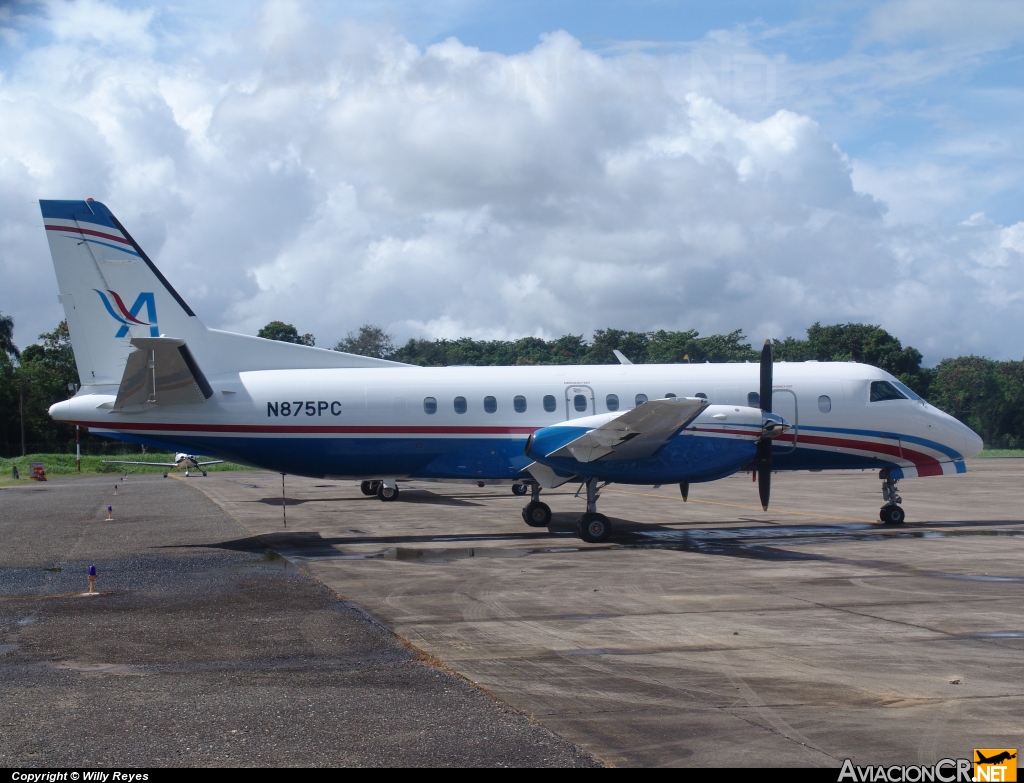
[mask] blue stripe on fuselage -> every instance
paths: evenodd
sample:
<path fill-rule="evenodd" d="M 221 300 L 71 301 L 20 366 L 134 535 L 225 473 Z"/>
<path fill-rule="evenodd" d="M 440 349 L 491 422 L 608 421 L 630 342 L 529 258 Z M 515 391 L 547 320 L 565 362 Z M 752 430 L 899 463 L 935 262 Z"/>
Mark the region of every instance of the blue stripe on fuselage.
<path fill-rule="evenodd" d="M 938 451 L 955 460 L 964 458 L 959 452 L 936 441 L 900 433 L 869 430 L 853 429 L 832 427 L 806 426 L 800 425 L 799 432 L 812 432 L 826 434 L 838 434 L 863 436 L 896 440 L 915 444 Z"/>
<path fill-rule="evenodd" d="M 523 455 L 526 438 L 418 438 L 406 436 L 383 438 L 337 437 L 244 437 L 217 435 L 142 435 L 109 431 L 95 433 L 162 449 L 220 458 L 279 472 L 320 478 L 326 475 L 345 475 L 369 477 L 406 476 L 441 479 L 506 479 L 518 476 L 533 460 Z M 750 439 L 687 434 L 673 439 L 657 456 L 640 461 L 601 461 L 590 464 L 599 468 L 601 478 L 618 483 L 644 484 L 712 481 L 746 468 L 754 458 L 755 442 Z M 773 470 L 876 469 L 898 466 L 890 458 L 842 452 L 831 449 L 803 447 L 799 445 L 793 452 L 789 444 L 776 444 L 773 459 Z M 586 468 L 575 460 L 551 461 L 550 465 L 574 474 Z"/>

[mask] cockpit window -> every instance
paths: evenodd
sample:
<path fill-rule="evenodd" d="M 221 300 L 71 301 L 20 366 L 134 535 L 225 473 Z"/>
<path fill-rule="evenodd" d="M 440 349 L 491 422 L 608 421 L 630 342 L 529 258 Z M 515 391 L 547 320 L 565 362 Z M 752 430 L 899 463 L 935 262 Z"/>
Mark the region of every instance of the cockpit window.
<path fill-rule="evenodd" d="M 875 402 L 891 400 L 907 399 L 907 397 L 891 383 L 887 381 L 873 381 L 870 387 L 870 398 L 871 402 Z"/>
<path fill-rule="evenodd" d="M 905 395 L 912 400 L 919 401 L 923 399 L 907 386 L 897 381 L 896 381 L 890 383 L 895 387 Z"/>

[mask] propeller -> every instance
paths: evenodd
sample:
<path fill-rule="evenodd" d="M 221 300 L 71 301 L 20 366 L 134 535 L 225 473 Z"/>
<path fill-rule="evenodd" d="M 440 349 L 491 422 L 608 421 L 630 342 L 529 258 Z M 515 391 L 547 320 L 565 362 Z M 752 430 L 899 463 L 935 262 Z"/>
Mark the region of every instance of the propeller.
<path fill-rule="evenodd" d="M 759 495 L 763 510 L 767 511 L 770 495 L 772 452 L 772 438 L 765 432 L 757 443 L 756 464 Z M 760 407 L 763 413 L 772 414 L 773 358 L 770 340 L 766 340 L 760 356 L 760 388 L 759 393 Z"/>

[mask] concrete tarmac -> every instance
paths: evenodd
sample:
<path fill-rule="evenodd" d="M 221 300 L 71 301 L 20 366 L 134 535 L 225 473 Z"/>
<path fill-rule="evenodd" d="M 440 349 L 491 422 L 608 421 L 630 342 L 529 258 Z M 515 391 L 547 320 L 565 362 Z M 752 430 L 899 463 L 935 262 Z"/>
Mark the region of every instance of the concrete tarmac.
<path fill-rule="evenodd" d="M 909 522 L 898 528 L 877 523 L 881 482 L 871 473 L 775 475 L 770 512 L 763 513 L 748 474 L 693 488 L 685 505 L 676 488 L 607 487 L 598 505 L 617 528 L 607 545 L 584 545 L 572 531 L 583 504 L 570 487 L 543 494 L 555 512 L 551 532 L 528 528 L 518 514 L 525 501 L 505 488 L 413 483 L 391 504 L 362 496 L 354 482 L 287 478 L 287 529 L 283 528 L 280 475 L 260 473 L 217 474 L 188 479 L 273 550 L 381 621 L 410 643 L 609 765 L 838 765 L 848 756 L 858 764 L 929 764 L 945 757 L 968 757 L 974 747 L 1019 747 L 1024 733 L 1024 516 L 1021 505 L 1024 460 L 974 460 L 967 475 L 906 480 L 901 485 Z"/>
<path fill-rule="evenodd" d="M 385 627 L 272 552 L 189 483 L 153 476 L 130 476 L 113 496 L 113 476 L 60 479 L 0 489 L 0 767 L 276 766 L 594 766 L 595 759 L 401 642 Z M 96 564 L 98 596 L 86 597 L 88 565 Z M 232 474 L 225 486 L 244 486 L 255 474 Z M 113 522 L 105 521 L 107 505 L 113 505 Z"/>

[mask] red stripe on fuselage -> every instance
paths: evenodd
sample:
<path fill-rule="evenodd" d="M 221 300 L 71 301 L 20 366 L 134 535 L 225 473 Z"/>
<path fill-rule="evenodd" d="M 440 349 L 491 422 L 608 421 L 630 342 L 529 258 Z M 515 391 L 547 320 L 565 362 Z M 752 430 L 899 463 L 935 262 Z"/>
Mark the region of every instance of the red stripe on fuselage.
<path fill-rule="evenodd" d="M 254 425 L 147 423 L 120 423 L 113 425 L 90 421 L 73 421 L 67 423 L 107 430 L 197 433 L 215 433 L 316 434 L 356 434 L 431 435 L 529 435 L 541 427 L 430 426 L 352 426 L 308 425 Z M 871 452 L 912 462 L 921 477 L 943 474 L 941 464 L 931 456 L 894 445 L 873 442 L 813 435 L 805 435 L 798 438 L 798 445 L 829 446 Z M 741 431 L 686 428 L 690 431 L 713 434 L 757 435 Z M 792 442 L 792 435 L 783 435 L 775 440 Z"/>
<path fill-rule="evenodd" d="M 941 464 L 932 456 L 895 444 L 811 435 L 800 434 L 797 439 L 797 445 L 804 444 L 837 447 L 873 452 L 909 461 L 917 468 L 919 476 L 942 475 Z M 793 436 L 788 434 L 777 437 L 777 440 L 793 442 Z"/>
<path fill-rule="evenodd" d="M 115 425 L 92 421 L 67 422 L 97 429 L 172 432 L 250 433 L 285 434 L 479 434 L 515 434 L 528 435 L 540 428 L 528 427 L 491 427 L 401 426 L 275 425 L 178 424 L 164 423 L 119 423 Z"/>
<path fill-rule="evenodd" d="M 65 231 L 100 237 L 127 245 L 132 245 L 126 239 L 98 231 L 76 227 L 45 225 L 45 229 L 51 231 Z"/>

